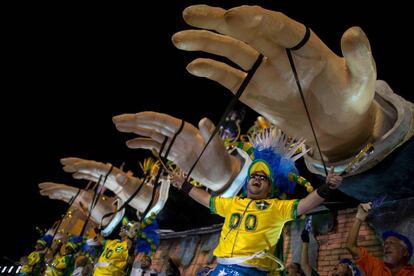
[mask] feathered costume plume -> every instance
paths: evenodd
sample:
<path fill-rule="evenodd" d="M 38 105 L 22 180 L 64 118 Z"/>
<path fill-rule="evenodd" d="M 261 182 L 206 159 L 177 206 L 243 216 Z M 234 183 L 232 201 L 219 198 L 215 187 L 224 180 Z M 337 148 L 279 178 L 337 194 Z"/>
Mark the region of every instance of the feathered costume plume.
<path fill-rule="evenodd" d="M 265 169 L 265 172 L 268 176 L 272 184 L 272 197 L 286 197 L 286 194 L 293 194 L 296 184 L 299 183 L 307 188 L 308 192 L 314 189 L 309 189 L 306 184 L 310 185 L 304 178 L 300 177 L 294 162 L 304 155 L 310 150 L 305 150 L 304 139 L 297 140 L 293 139 L 289 142 L 289 138 L 280 130 L 273 127 L 270 128 L 261 130 L 260 132 L 256 133 L 249 137 L 250 142 L 254 148 L 253 153 L 253 161 L 249 168 L 244 187 L 243 189 L 244 193 L 247 193 L 247 183 L 249 180 L 251 174 L 256 171 Z"/>

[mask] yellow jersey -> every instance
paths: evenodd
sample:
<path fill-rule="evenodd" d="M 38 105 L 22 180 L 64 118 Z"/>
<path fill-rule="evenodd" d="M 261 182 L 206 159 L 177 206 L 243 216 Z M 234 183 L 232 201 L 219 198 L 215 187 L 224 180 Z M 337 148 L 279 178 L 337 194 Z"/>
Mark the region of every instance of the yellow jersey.
<path fill-rule="evenodd" d="M 220 258 L 226 258 L 250 256 L 263 250 L 273 255 L 276 245 L 281 235 L 283 227 L 286 222 L 296 218 L 299 200 L 287 200 L 271 199 L 255 200 L 236 196 L 231 198 L 211 197 L 210 202 L 210 208 L 212 212 L 225 218 L 220 237 L 219 243 L 214 251 L 214 255 Z M 259 257 L 243 262 L 243 265 L 256 267 L 262 270 L 271 271 L 277 268 L 277 264 L 271 259 L 264 257 Z"/>
<path fill-rule="evenodd" d="M 44 256 L 44 251 L 34 251 L 29 254 L 27 264 L 23 265 L 21 269 L 20 270 L 21 273 L 27 273 L 25 274 L 34 273 L 38 273 L 35 275 L 39 274 L 38 271 L 34 271 L 35 266 L 43 262 Z"/>
<path fill-rule="evenodd" d="M 94 276 L 107 275 L 125 275 L 127 266 L 128 254 L 128 247 L 127 240 L 123 241 L 117 240 L 106 240 L 105 243 L 104 249 L 95 266 Z"/>
<path fill-rule="evenodd" d="M 70 265 L 71 266 L 73 262 L 73 255 L 65 255 L 63 256 L 59 253 L 57 253 L 54 258 L 52 264 L 50 264 L 46 265 L 46 270 L 44 274 L 46 276 L 57 276 L 68 275 L 68 269 L 71 269 Z"/>

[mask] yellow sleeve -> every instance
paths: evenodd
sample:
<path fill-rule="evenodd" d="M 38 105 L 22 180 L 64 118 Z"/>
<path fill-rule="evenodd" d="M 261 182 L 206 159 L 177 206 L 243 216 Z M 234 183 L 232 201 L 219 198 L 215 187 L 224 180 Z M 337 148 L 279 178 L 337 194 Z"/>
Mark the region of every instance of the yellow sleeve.
<path fill-rule="evenodd" d="M 273 210 L 278 218 L 287 221 L 298 218 L 297 217 L 297 207 L 299 203 L 299 199 L 296 199 L 292 200 L 277 200 L 274 205 Z"/>
<path fill-rule="evenodd" d="M 221 215 L 219 216 L 225 217 L 226 214 L 228 209 L 230 208 L 233 198 L 214 197 L 210 197 L 210 209 L 211 213 Z"/>
<path fill-rule="evenodd" d="M 68 264 L 67 265 L 68 257 L 66 256 L 62 256 L 58 261 L 58 262 L 55 267 L 55 268 L 59 270 L 63 270 L 66 269 Z"/>
<path fill-rule="evenodd" d="M 55 268 L 59 270 L 63 270 L 67 268 L 69 263 L 71 262 L 71 258 L 73 257 L 67 255 L 65 256 L 63 256 L 59 257 L 58 261 L 55 267 Z"/>
<path fill-rule="evenodd" d="M 28 265 L 31 266 L 35 265 L 36 264 L 40 261 L 40 256 L 38 252 L 33 252 L 29 255 L 28 260 Z"/>

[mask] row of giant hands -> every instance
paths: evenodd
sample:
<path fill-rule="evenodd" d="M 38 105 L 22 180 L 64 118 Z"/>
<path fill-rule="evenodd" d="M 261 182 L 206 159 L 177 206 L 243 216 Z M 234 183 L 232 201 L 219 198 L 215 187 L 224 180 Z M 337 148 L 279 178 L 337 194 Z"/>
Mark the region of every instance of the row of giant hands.
<path fill-rule="evenodd" d="M 241 67 L 237 68 L 215 60 L 200 58 L 193 61 L 186 68 L 192 75 L 208 78 L 219 83 L 234 93 L 247 74 L 243 71 L 250 69 L 260 53 L 264 55 L 264 59 L 250 82 L 241 98 L 243 102 L 267 118 L 274 124 L 293 136 L 306 138 L 309 146 L 314 146 L 314 140 L 307 119 L 286 54 L 284 50 L 299 43 L 305 34 L 305 26 L 291 19 L 279 12 L 270 11 L 257 6 L 242 6 L 228 10 L 202 5 L 187 7 L 182 14 L 187 23 L 202 30 L 188 30 L 175 33 L 172 39 L 175 46 L 180 49 L 190 51 L 202 51 L 225 57 Z M 343 57 L 336 56 L 312 31 L 309 41 L 300 49 L 292 52 L 298 74 L 310 112 L 315 123 L 317 136 L 325 158 L 330 161 L 349 157 L 349 148 L 359 149 L 372 133 L 373 127 L 382 123 L 373 121 L 373 102 L 376 71 L 368 40 L 361 29 L 354 27 L 345 32 L 341 41 Z M 127 147 L 159 151 L 165 136 L 170 141 L 180 125 L 181 121 L 168 115 L 152 112 L 141 112 L 136 114 L 125 114 L 113 117 L 113 121 L 118 131 L 135 133 L 141 137 L 127 141 Z M 228 185 L 240 169 L 239 161 L 228 154 L 218 135 L 213 140 L 190 176 L 212 190 L 217 191 Z M 196 160 L 214 128 L 213 123 L 207 119 L 202 119 L 197 128 L 189 123 L 185 123 L 183 131 L 179 134 L 171 149 L 168 158 L 180 167 L 186 173 Z M 109 164 L 75 158 L 65 158 L 61 160 L 64 170 L 73 174 L 75 179 L 85 179 L 97 182 L 100 176 L 104 176 L 110 168 Z M 128 175 L 115 167 L 104 185 L 125 201 L 143 180 Z M 78 189 L 62 184 L 48 182 L 40 184 L 41 194 L 68 202 L 76 193 Z M 129 204 L 141 213 L 149 202 L 152 186 L 146 184 L 142 191 Z M 99 223 L 101 215 L 113 210 L 112 200 L 100 200 L 92 213 L 92 218 Z M 73 204 L 86 211 L 92 199 L 91 191 L 83 191 Z"/>
<path fill-rule="evenodd" d="M 150 112 L 142 112 L 135 114 L 124 114 L 112 118 L 118 131 L 136 133 L 147 138 L 140 137 L 127 141 L 127 146 L 131 148 L 139 148 L 159 151 L 165 136 L 168 144 L 180 126 L 181 120 L 175 118 L 165 114 Z M 124 202 L 129 198 L 142 183 L 142 179 L 130 175 L 116 167 L 111 168 L 111 164 L 71 157 L 61 159 L 64 171 L 73 174 L 74 179 L 82 179 L 103 184 Z M 229 155 L 220 137 L 216 136 L 210 144 L 190 176 L 214 191 L 220 190 L 229 183 L 239 169 L 239 160 Z M 202 119 L 198 129 L 189 123 L 185 123 L 183 129 L 176 139 L 168 155 L 168 159 L 178 165 L 184 172 L 188 171 L 195 161 L 214 129 L 212 122 L 207 119 Z M 67 185 L 50 182 L 39 183 L 42 195 L 68 202 L 76 195 L 78 189 Z M 148 205 L 152 195 L 153 183 L 148 181 L 129 204 L 133 208 L 142 213 Z M 113 200 L 99 200 L 93 210 L 91 217 L 94 221 L 100 223 L 100 219 L 103 215 L 114 211 Z M 93 195 L 93 190 L 83 190 L 73 203 L 74 206 L 88 213 Z M 108 177 L 104 183 L 103 180 L 108 173 Z M 169 179 L 162 179 L 168 182 Z"/>

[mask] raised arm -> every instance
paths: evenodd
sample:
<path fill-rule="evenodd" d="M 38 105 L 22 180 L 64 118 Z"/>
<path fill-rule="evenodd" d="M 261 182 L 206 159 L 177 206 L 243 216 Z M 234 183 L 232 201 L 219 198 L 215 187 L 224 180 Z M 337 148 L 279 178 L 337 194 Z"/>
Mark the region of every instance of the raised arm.
<path fill-rule="evenodd" d="M 309 250 L 309 232 L 305 229 L 304 228 L 301 235 L 302 243 L 301 255 L 300 264 L 302 269 L 306 276 L 310 276 L 312 272 L 312 268 L 309 263 L 308 248 Z"/>
<path fill-rule="evenodd" d="M 326 183 L 324 184 L 316 190 L 311 193 L 306 197 L 300 200 L 298 205 L 297 212 L 299 216 L 318 206 L 329 197 L 332 191 L 340 186 L 343 178 L 338 174 L 333 172 L 334 168 L 331 168 L 331 172 L 329 172 L 326 179 Z"/>
<path fill-rule="evenodd" d="M 208 208 L 210 207 L 210 201 L 211 195 L 203 189 L 201 188 L 195 187 L 191 184 L 187 182 L 184 182 L 185 178 L 186 177 L 182 176 L 174 175 L 173 177 L 172 175 L 170 180 L 172 185 L 187 194 L 193 199 L 204 206 Z"/>
<path fill-rule="evenodd" d="M 208 208 L 209 208 L 210 200 L 211 196 L 209 193 L 202 189 L 194 187 L 195 188 L 192 188 L 188 195 L 199 203 Z"/>
<path fill-rule="evenodd" d="M 371 202 L 367 202 L 369 203 L 359 204 L 354 222 L 348 234 L 346 245 L 346 248 L 350 253 L 353 257 L 355 259 L 359 258 L 359 252 L 357 242 L 358 237 L 360 228 L 362 223 L 364 222 L 368 214 L 372 207 L 372 206 Z"/>

